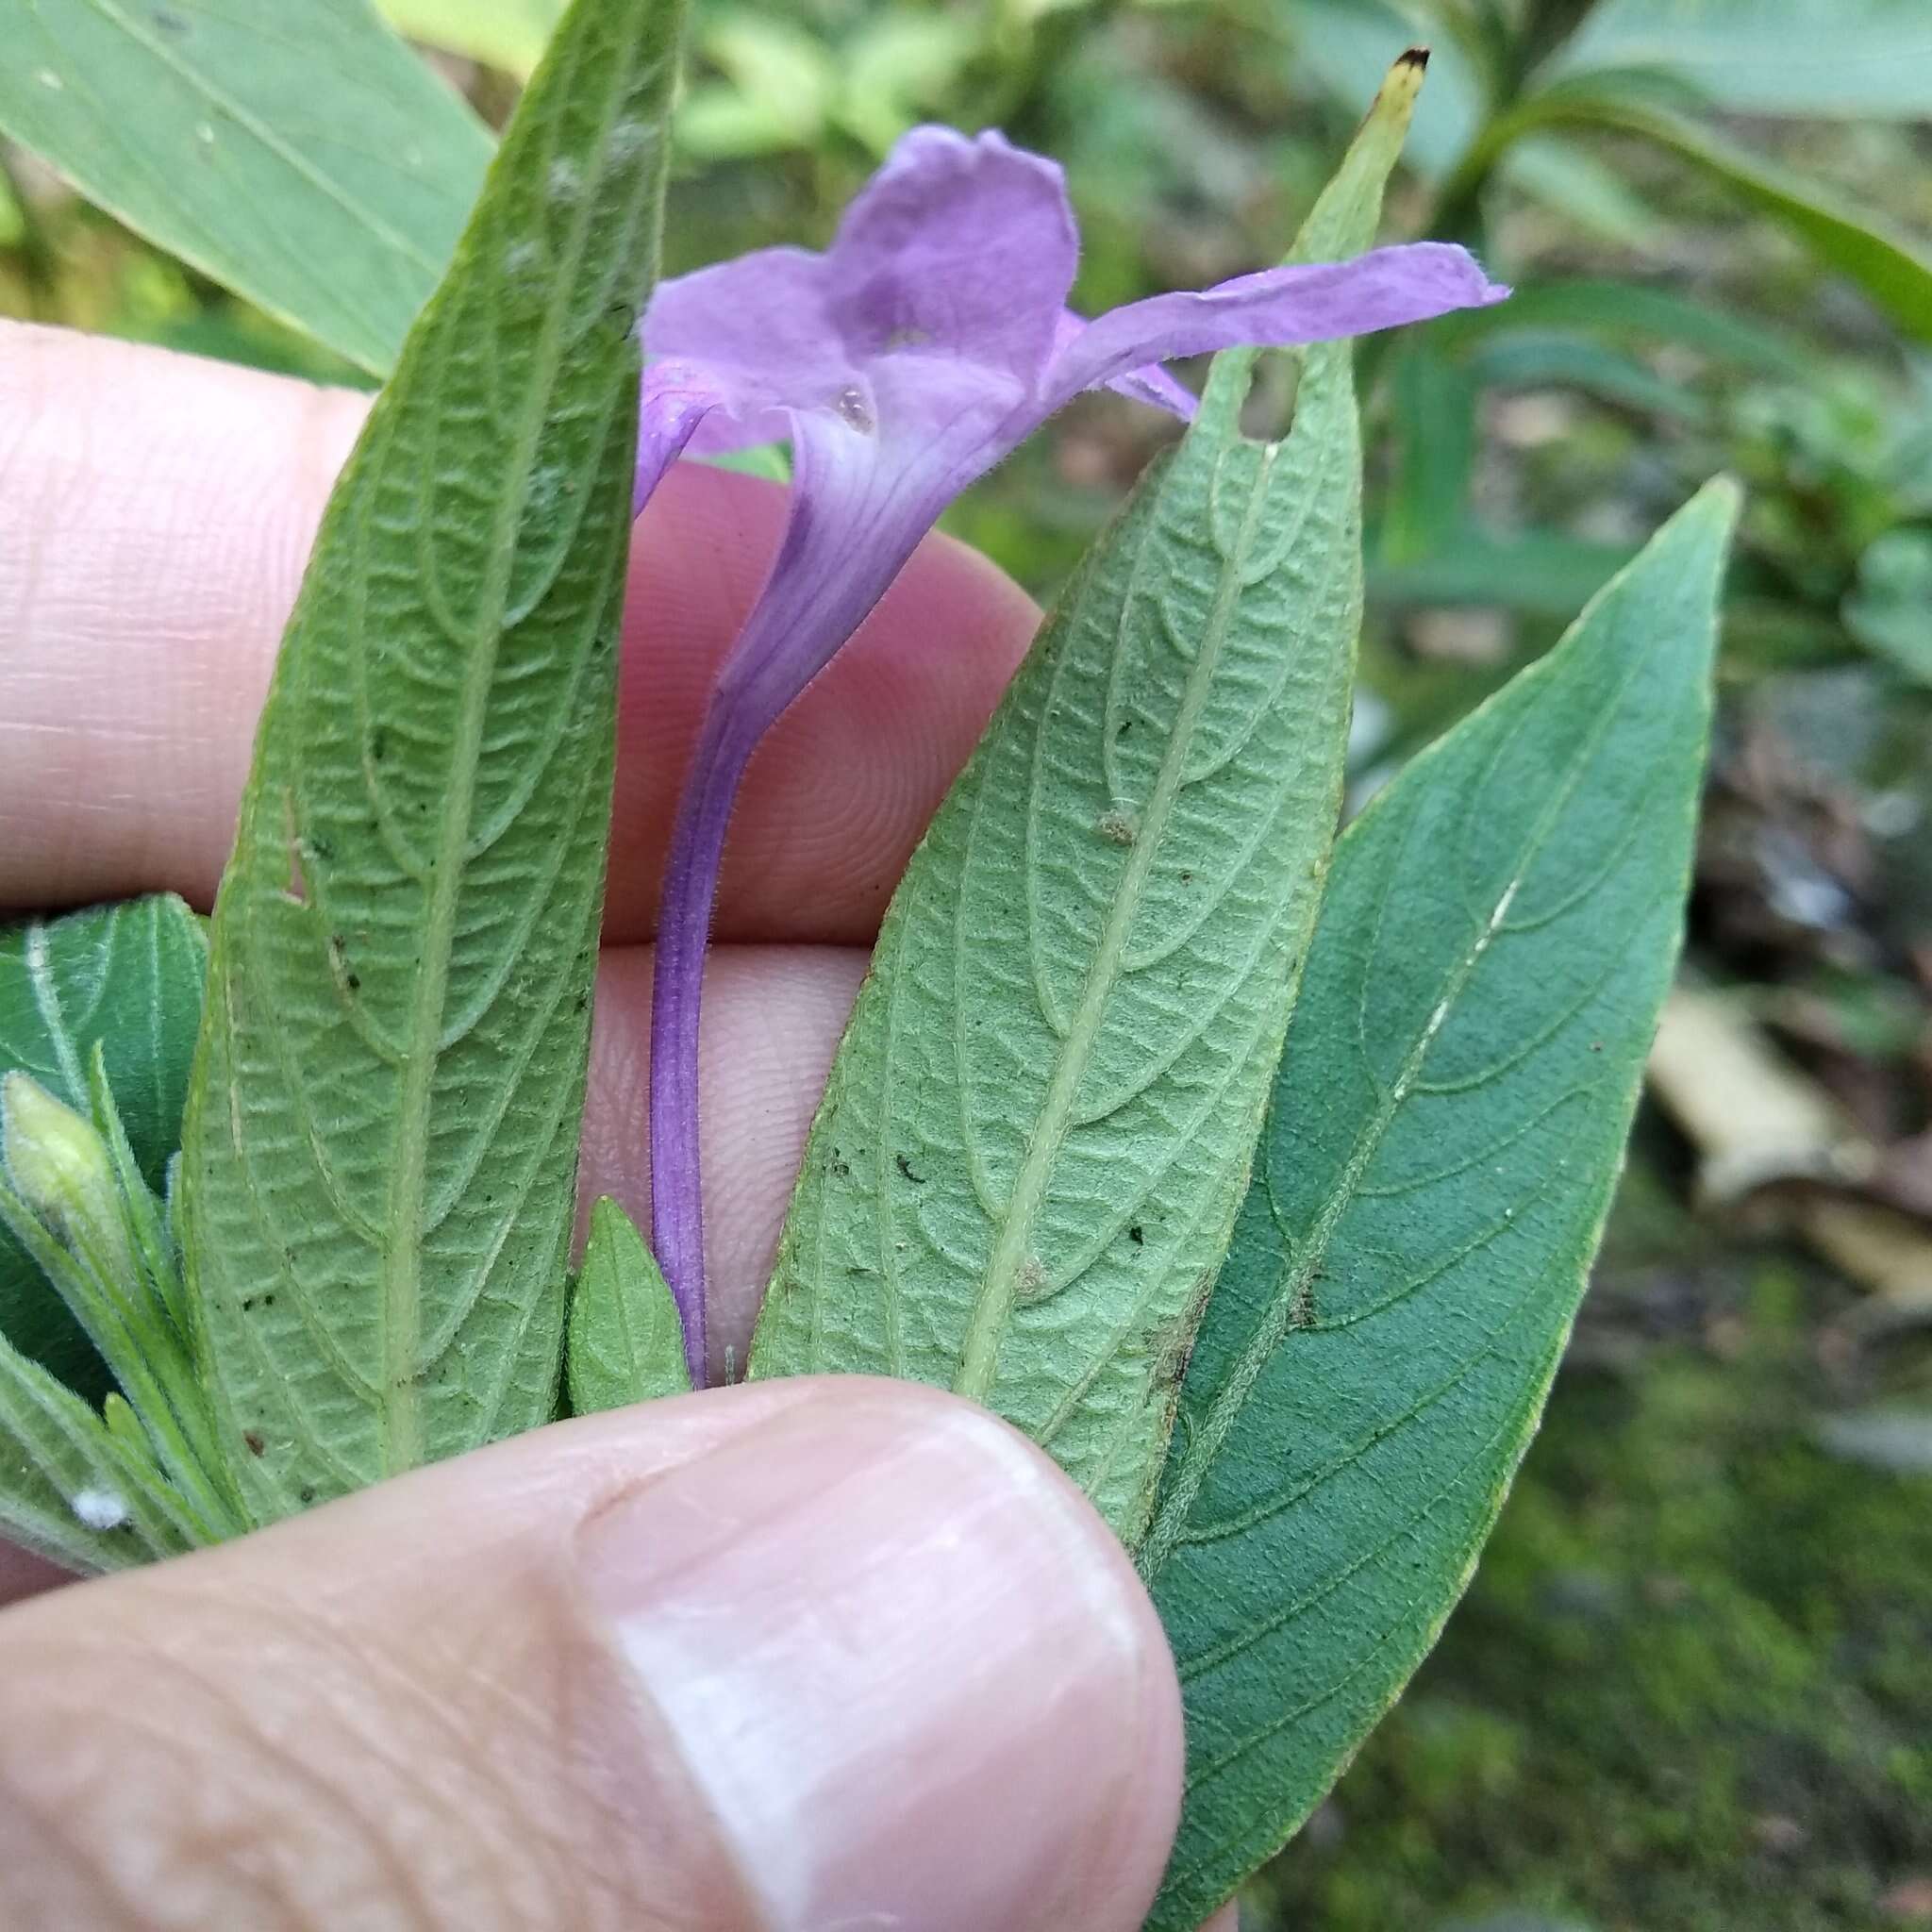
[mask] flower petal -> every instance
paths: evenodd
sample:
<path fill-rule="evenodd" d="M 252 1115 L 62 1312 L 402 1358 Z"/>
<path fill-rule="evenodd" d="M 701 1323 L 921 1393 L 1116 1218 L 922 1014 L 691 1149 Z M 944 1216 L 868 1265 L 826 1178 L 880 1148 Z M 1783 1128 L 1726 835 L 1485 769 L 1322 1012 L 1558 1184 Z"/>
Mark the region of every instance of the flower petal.
<path fill-rule="evenodd" d="M 771 408 L 818 405 L 830 407 L 858 375 L 826 309 L 827 258 L 800 249 L 773 247 L 659 283 L 647 308 L 641 331 L 647 358 L 702 371 L 702 380 L 716 391 L 715 407 L 741 420 Z"/>
<path fill-rule="evenodd" d="M 1148 363 L 1244 344 L 1283 345 L 1354 336 L 1501 300 L 1509 291 L 1490 281 L 1474 259 L 1458 245 L 1426 242 L 1379 249 L 1345 262 L 1290 266 L 1238 277 L 1203 291 L 1160 295 L 1124 306 L 1095 319 L 1060 351 L 1048 376 L 1051 406 Z"/>
<path fill-rule="evenodd" d="M 956 357 L 999 371 L 1033 393 L 1047 368 L 1077 259 L 1077 235 L 1059 167 L 989 132 L 971 139 L 944 127 L 919 127 L 901 138 L 883 167 L 848 208 L 826 260 L 829 311 L 856 359 L 904 350 Z"/>
<path fill-rule="evenodd" d="M 1128 398 L 1166 411 L 1185 421 L 1191 421 L 1197 406 L 1197 397 L 1157 362 L 1106 379 L 1104 386 Z M 1056 355 L 1069 347 L 1090 325 L 1086 318 L 1067 309 L 1060 318 L 1056 341 Z"/>
<path fill-rule="evenodd" d="M 804 410 L 794 416 L 794 477 L 787 528 L 764 587 L 720 673 L 700 732 L 674 825 L 659 904 L 652 1010 L 651 1092 L 652 1245 L 683 1317 L 693 1378 L 702 1383 L 705 1344 L 705 1275 L 697 1090 L 703 969 L 726 829 L 745 766 L 763 734 L 836 653 L 892 581 L 950 497 L 971 475 L 957 474 L 963 445 L 949 458 L 885 443 L 874 429 L 824 411 Z"/>

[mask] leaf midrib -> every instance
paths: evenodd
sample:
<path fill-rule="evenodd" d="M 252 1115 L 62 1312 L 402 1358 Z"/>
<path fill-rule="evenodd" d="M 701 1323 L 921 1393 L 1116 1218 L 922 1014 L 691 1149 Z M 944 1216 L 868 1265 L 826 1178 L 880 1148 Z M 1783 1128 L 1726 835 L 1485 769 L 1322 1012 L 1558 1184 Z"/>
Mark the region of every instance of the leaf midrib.
<path fill-rule="evenodd" d="M 47 924 L 38 919 L 28 926 L 24 950 L 26 978 L 60 1070 L 75 1096 L 85 1093 L 86 1086 L 76 1054 L 76 1046 L 66 1023 L 58 988 L 53 981 Z M 120 918 L 118 909 L 110 915 L 110 925 Z"/>
<path fill-rule="evenodd" d="M 1197 1430 L 1191 1435 L 1170 1490 L 1161 1497 L 1139 1559 L 1143 1579 L 1154 1579 L 1178 1545 L 1199 1491 L 1270 1360 L 1288 1336 L 1341 1224 L 1357 1199 L 1357 1190 L 1420 1074 L 1426 1056 L 1498 934 L 1528 869 L 1578 787 L 1590 760 L 1607 735 L 1625 696 L 1646 660 L 1646 653 L 1634 651 L 1614 700 L 1604 707 L 1582 751 L 1530 829 L 1485 925 L 1443 981 L 1434 1008 L 1350 1153 L 1296 1265 L 1284 1273 L 1260 1321 Z"/>
<path fill-rule="evenodd" d="M 142 31 L 114 0 L 89 0 L 94 10 L 165 67 L 175 72 L 192 91 L 321 193 L 432 276 L 438 274 L 441 265 L 365 205 L 348 196 L 341 187 L 226 92 L 211 85 L 204 75 L 184 61 L 163 42 Z"/>
<path fill-rule="evenodd" d="M 998 1358 L 1046 1188 L 1070 1126 L 1074 1103 L 1124 959 L 1125 944 L 1175 802 L 1185 787 L 1189 751 L 1210 691 L 1243 584 L 1241 572 L 1283 443 L 1262 445 L 1239 534 L 1224 559 L 1213 604 L 1150 798 L 1094 953 L 1046 1093 L 1035 1120 L 978 1291 L 966 1336 L 955 1392 L 985 1404 L 996 1378 Z"/>
<path fill-rule="evenodd" d="M 512 486 L 503 491 L 493 526 L 489 578 L 478 607 L 490 615 L 481 629 L 480 660 L 468 677 L 440 822 L 434 882 L 424 925 L 425 946 L 411 1009 L 411 1040 L 399 1108 L 398 1149 L 385 1225 L 411 1229 L 408 1240 L 390 1239 L 377 1282 L 383 1313 L 385 1372 L 380 1394 L 384 1472 L 396 1474 L 423 1461 L 421 1372 L 424 1209 L 435 1076 L 439 1065 L 457 912 L 465 873 L 483 733 L 494 687 L 494 676 L 529 481 L 558 379 L 569 302 L 553 294 L 532 360 L 540 377 L 529 382 L 508 472 Z M 553 277 L 552 290 L 575 292 L 592 218 L 602 200 L 588 183 L 573 216 L 563 272 Z M 591 151 L 601 162 L 631 64 L 626 62 L 604 99 L 599 136 Z"/>

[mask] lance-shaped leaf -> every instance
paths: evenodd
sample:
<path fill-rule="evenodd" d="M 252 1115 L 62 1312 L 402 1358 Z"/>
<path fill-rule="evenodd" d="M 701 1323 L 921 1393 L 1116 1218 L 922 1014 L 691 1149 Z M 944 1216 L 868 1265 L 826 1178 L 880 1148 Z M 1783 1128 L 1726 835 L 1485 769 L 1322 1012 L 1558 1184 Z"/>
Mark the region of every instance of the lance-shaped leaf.
<path fill-rule="evenodd" d="M 1724 480 L 1706 488 L 1594 601 L 1562 644 L 1409 766 L 1341 841 L 1248 1197 L 1192 1356 L 1158 1511 L 1141 1557 L 1181 1667 L 1190 1758 L 1180 1836 L 1152 1926 L 1187 1932 L 1275 1850 L 1318 1801 L 1427 1650 L 1462 1589 L 1536 1424 L 1594 1253 L 1678 939 L 1707 732 L 1716 594 L 1738 493 Z"/>
<path fill-rule="evenodd" d="M 1083 566 L 919 850 L 894 900 L 810 1138 L 752 1356 L 752 1374 L 861 1370 L 940 1383 L 990 1405 L 1049 1448 L 1129 1541 L 1144 1524 L 1172 1420 L 1180 1364 L 1236 1208 L 1334 828 L 1361 597 L 1359 445 L 1349 344 L 1304 352 L 1291 432 L 1274 444 L 1244 441 L 1236 424 L 1255 353 L 1224 355 L 1189 438 L 1145 482 Z M 1296 245 L 1301 259 L 1342 258 L 1367 246 L 1422 73 L 1400 65 Z"/>
<path fill-rule="evenodd" d="M 69 176 L 85 195 L 151 240 L 364 368 L 384 374 L 441 273 L 482 179 L 491 143 L 480 121 L 379 20 L 366 0 L 274 0 L 272 5 L 240 6 L 207 0 L 25 0 L 8 8 L 5 58 L 0 58 L 0 128 Z"/>
<path fill-rule="evenodd" d="M 263 1519 L 546 1420 L 554 1409 L 611 772 L 615 661 L 637 416 L 636 321 L 654 269 L 678 8 L 671 0 L 578 0 L 519 109 L 449 276 L 425 311 L 333 495 L 266 703 L 237 841 L 215 912 L 208 1001 L 187 1121 L 183 1181 L 191 1286 L 210 1353 L 207 1371 L 250 1507 Z"/>
<path fill-rule="evenodd" d="M 691 1391 L 681 1321 L 671 1290 L 640 1231 L 617 1203 L 603 1197 L 593 1206 L 587 1241 L 572 1300 L 568 1341 L 567 1381 L 571 1410 L 580 1415 L 619 1407 L 666 1395 Z"/>
<path fill-rule="evenodd" d="M 1707 174 L 1763 214 L 1790 228 L 1819 258 L 1857 284 L 1873 303 L 1906 334 L 1921 341 L 1932 341 L 1932 260 L 1922 246 L 1877 213 L 1846 205 L 1826 189 L 1641 97 L 1606 84 L 1601 90 L 1579 86 L 1553 90 L 1520 112 L 1521 127 L 1578 125 L 1642 136 Z"/>
<path fill-rule="evenodd" d="M 179 899 L 160 895 L 51 920 L 26 922 L 0 932 L 0 1074 L 22 1070 L 69 1106 L 83 1111 L 89 1107 L 89 1063 L 97 1044 L 134 1157 L 148 1186 L 160 1189 L 168 1162 L 180 1144 L 181 1123 L 207 968 L 207 942 L 200 923 Z M 103 1364 L 38 1267 L 5 1228 L 0 1227 L 0 1334 L 83 1394 L 97 1399 L 108 1386 Z"/>

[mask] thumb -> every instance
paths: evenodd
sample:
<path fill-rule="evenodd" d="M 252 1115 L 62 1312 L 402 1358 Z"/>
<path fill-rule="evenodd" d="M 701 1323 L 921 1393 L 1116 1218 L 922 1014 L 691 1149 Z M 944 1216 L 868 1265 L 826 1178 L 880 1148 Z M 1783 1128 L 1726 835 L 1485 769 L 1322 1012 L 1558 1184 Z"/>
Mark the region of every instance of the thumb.
<path fill-rule="evenodd" d="M 11 1927 L 411 1928 L 411 1932 L 890 1927 L 1133 1932 L 1153 1895 L 1176 1816 L 1181 1732 L 1174 1669 L 1156 1616 L 1116 1541 L 1055 1468 L 1003 1424 L 949 1397 L 906 1385 L 844 1379 L 762 1384 L 568 1424 L 385 1485 L 236 1543 L 160 1567 L 42 1595 L 0 1616 L 0 1923 Z"/>

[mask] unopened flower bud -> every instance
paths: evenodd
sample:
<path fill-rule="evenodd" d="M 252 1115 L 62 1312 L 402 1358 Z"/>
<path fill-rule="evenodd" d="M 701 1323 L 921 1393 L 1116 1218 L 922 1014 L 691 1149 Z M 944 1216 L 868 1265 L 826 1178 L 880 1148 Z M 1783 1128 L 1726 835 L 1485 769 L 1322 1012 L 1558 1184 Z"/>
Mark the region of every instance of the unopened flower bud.
<path fill-rule="evenodd" d="M 136 1274 L 112 1158 L 105 1141 L 89 1121 L 21 1071 L 0 1075 L 0 1153 L 11 1187 L 52 1236 L 124 1283 Z"/>

